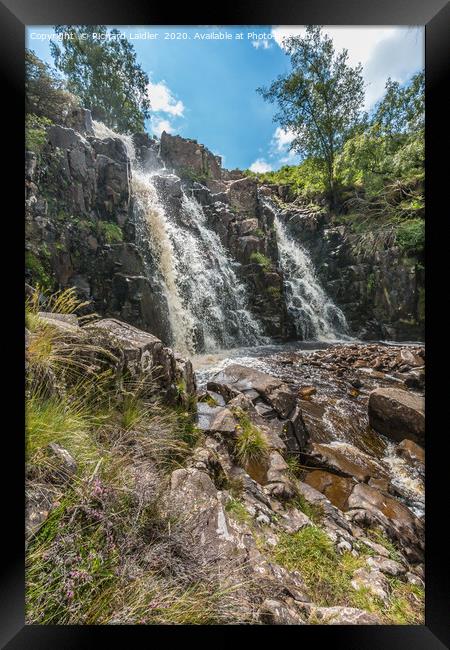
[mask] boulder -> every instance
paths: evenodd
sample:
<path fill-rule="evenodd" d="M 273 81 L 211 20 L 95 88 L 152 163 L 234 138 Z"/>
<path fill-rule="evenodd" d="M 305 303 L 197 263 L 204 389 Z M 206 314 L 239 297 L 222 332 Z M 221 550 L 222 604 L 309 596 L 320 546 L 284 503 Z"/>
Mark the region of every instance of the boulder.
<path fill-rule="evenodd" d="M 265 624 L 274 625 L 300 625 L 305 624 L 304 618 L 299 614 L 295 608 L 275 599 L 265 599 L 259 610 L 258 615 L 260 621 Z"/>
<path fill-rule="evenodd" d="M 191 362 L 180 358 L 169 348 L 165 347 L 158 338 L 133 326 L 115 319 L 103 319 L 82 328 L 83 332 L 88 334 L 92 342 L 100 346 L 105 345 L 119 356 L 123 357 L 125 370 L 133 376 L 147 374 L 166 391 L 173 391 L 176 384 L 182 380 L 186 391 L 191 393 L 195 392 L 195 381 Z"/>
<path fill-rule="evenodd" d="M 167 501 L 170 507 L 182 520 L 186 529 L 190 531 L 193 539 L 203 550 L 202 555 L 205 562 L 215 561 L 230 562 L 232 558 L 244 561 L 246 555 L 244 546 L 239 544 L 232 530 L 226 513 L 221 500 L 221 494 L 216 489 L 213 482 L 206 472 L 192 467 L 175 470 L 172 474 L 170 481 L 170 490 Z"/>
<path fill-rule="evenodd" d="M 397 441 L 401 441 L 405 438 L 408 438 L 422 445 L 425 437 L 425 402 L 423 397 L 405 390 L 394 388 L 378 388 L 370 393 L 368 406 L 369 424 L 377 431 Z"/>
<path fill-rule="evenodd" d="M 354 511 L 355 519 L 360 523 L 365 523 L 369 525 L 381 525 L 389 536 L 394 539 L 403 547 L 408 557 L 415 561 L 420 561 L 423 554 L 424 542 L 424 531 L 423 522 L 419 519 L 404 505 L 395 499 L 363 483 L 358 483 L 354 488 L 348 499 L 348 511 Z M 363 517 L 358 517 L 358 512 L 364 512 Z"/>
<path fill-rule="evenodd" d="M 244 392 L 253 389 L 269 404 L 274 408 L 281 417 L 285 418 L 290 414 L 295 405 L 295 397 L 289 387 L 280 380 L 270 375 L 260 371 L 237 364 L 232 364 L 215 374 L 207 385 L 208 390 L 219 392 L 227 399 L 225 395 L 228 391 L 234 398 L 234 393 Z"/>
<path fill-rule="evenodd" d="M 215 433 L 229 435 L 234 437 L 236 434 L 236 428 L 237 422 L 232 413 L 228 408 L 218 406 L 214 408 L 206 403 L 201 402 L 197 404 L 197 427 L 206 433 L 214 434 Z"/>
<path fill-rule="evenodd" d="M 313 443 L 309 452 L 312 461 L 329 468 L 343 475 L 352 477 L 359 481 L 365 482 L 371 477 L 379 477 L 385 475 L 385 471 L 375 460 L 352 445 L 346 443 L 334 442 L 330 444 L 321 444 Z"/>
<path fill-rule="evenodd" d="M 351 583 L 352 587 L 357 591 L 362 589 L 366 590 L 374 596 L 386 602 L 388 598 L 389 586 L 388 580 L 382 572 L 376 569 L 370 570 L 364 568 L 360 568 L 355 571 Z"/>
<path fill-rule="evenodd" d="M 330 625 L 375 625 L 383 623 L 376 615 L 360 609 L 350 607 L 338 606 L 334 607 L 316 607 L 311 609 L 310 619 L 319 624 Z"/>
<path fill-rule="evenodd" d="M 395 577 L 403 575 L 406 573 L 406 567 L 398 562 L 385 557 L 375 556 L 367 558 L 367 564 L 370 568 L 381 572 L 387 575 Z"/>
<path fill-rule="evenodd" d="M 396 454 L 400 456 L 410 463 L 414 465 L 424 465 L 425 461 L 425 453 L 424 449 L 411 440 L 406 439 L 399 443 L 395 450 Z"/>

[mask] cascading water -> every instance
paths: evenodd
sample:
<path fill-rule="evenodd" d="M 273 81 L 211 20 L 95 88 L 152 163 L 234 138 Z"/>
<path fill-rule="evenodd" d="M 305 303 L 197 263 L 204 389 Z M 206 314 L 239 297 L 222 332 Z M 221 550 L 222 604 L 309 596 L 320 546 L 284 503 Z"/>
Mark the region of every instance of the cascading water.
<path fill-rule="evenodd" d="M 117 134 L 100 123 L 94 123 L 96 137 L 119 137 L 126 146 L 132 169 L 131 180 L 134 203 L 137 244 L 141 249 L 147 262 L 148 272 L 153 282 L 158 282 L 167 301 L 172 341 L 172 345 L 181 351 L 193 352 L 202 349 L 206 351 L 245 345 L 253 345 L 266 342 L 260 326 L 248 310 L 246 290 L 238 278 L 234 263 L 226 251 L 217 234 L 206 225 L 206 219 L 202 206 L 181 189 L 181 205 L 182 223 L 176 220 L 159 195 L 155 183 L 156 176 L 167 174 L 163 167 L 156 171 L 143 169 L 137 162 L 131 137 Z"/>
<path fill-rule="evenodd" d="M 280 265 L 284 275 L 285 291 L 288 311 L 293 318 L 297 335 L 304 340 L 327 340 L 348 339 L 348 326 L 344 314 L 326 294 L 316 276 L 313 264 L 307 252 L 299 243 L 291 238 L 272 206 L 266 203 L 274 214 L 274 222 L 280 259 Z"/>

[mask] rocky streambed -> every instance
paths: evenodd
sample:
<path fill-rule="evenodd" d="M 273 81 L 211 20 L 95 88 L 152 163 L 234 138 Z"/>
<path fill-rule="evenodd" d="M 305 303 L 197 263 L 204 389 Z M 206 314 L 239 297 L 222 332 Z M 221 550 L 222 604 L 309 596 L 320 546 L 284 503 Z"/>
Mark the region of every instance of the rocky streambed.
<path fill-rule="evenodd" d="M 268 374 L 281 380 L 293 393 L 302 417 L 302 440 L 296 452 L 305 470 L 305 479 L 319 489 L 337 492 L 334 498 L 336 505 L 343 503 L 345 488 L 350 489 L 353 481 L 361 481 L 383 489 L 402 501 L 416 514 L 422 516 L 424 512 L 424 491 L 423 452 L 418 446 L 424 444 L 423 402 L 425 370 L 425 351 L 422 345 L 400 345 L 352 343 L 332 345 L 318 344 L 324 349 L 315 349 L 310 345 L 303 343 L 293 347 L 264 347 L 232 352 L 230 358 L 223 354 L 219 360 L 213 355 L 201 357 L 194 362 L 199 388 L 223 405 L 226 400 L 213 389 L 224 391 L 216 384 L 218 375 L 229 381 L 227 368 L 239 365 Z M 276 412 L 265 404 L 263 394 L 254 395 L 252 376 L 249 372 L 247 389 L 259 414 L 272 421 L 278 417 Z"/>
<path fill-rule="evenodd" d="M 134 382 L 156 377 L 159 398 L 177 410 L 177 417 L 193 418 L 197 433 L 183 441 L 183 461 L 158 467 L 158 455 L 167 433 L 149 417 L 123 431 L 114 422 L 101 434 L 116 441 L 113 447 L 134 478 L 127 488 L 139 501 L 157 493 L 159 515 L 145 534 L 139 529 L 134 543 L 124 552 L 123 565 L 141 567 L 143 557 L 149 557 L 172 576 L 172 559 L 169 563 L 160 537 L 170 539 L 175 526 L 179 540 L 189 540 L 189 548 L 173 546 L 178 573 L 197 584 L 200 574 L 213 572 L 221 602 L 210 616 L 231 623 L 278 624 L 380 624 L 423 622 L 424 554 L 424 407 L 423 388 L 425 353 L 421 345 L 343 344 L 296 344 L 238 350 L 186 360 L 162 345 L 158 338 L 112 318 L 79 327 L 75 316 L 61 318 L 41 313 L 39 317 L 73 341 L 90 341 L 109 350 L 116 361 L 113 372 L 120 393 L 124 377 L 131 376 Z M 28 468 L 27 497 L 27 529 L 32 540 L 56 506 L 55 485 L 34 478 L 32 463 Z M 50 451 L 66 467 L 70 453 L 54 443 Z M 65 489 L 73 481 L 75 461 L 63 472 Z M 129 622 L 126 612 L 114 612 L 114 621 Z M 108 517 L 107 504 L 101 504 L 102 520 Z M 192 574 L 193 552 L 196 569 Z"/>

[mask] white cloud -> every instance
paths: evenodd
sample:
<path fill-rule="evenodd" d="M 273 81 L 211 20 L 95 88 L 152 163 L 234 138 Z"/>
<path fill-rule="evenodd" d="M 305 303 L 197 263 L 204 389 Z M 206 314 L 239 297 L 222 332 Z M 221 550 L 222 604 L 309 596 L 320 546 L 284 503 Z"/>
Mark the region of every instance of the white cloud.
<path fill-rule="evenodd" d="M 423 28 L 405 27 L 340 27 L 336 26 L 328 27 L 324 26 L 323 30 L 332 38 L 336 50 L 340 51 L 344 48 L 348 50 L 348 60 L 352 67 L 362 62 L 364 79 L 366 86 L 366 95 L 365 108 L 368 109 L 383 96 L 385 83 L 389 76 L 400 83 L 404 82 L 413 74 L 424 65 L 423 60 Z M 289 26 L 281 26 L 271 29 L 275 42 L 283 49 L 283 38 L 298 35 L 303 36 L 306 30 L 304 26 L 293 27 Z"/>
<path fill-rule="evenodd" d="M 164 81 L 157 83 L 149 83 L 147 87 L 147 93 L 151 103 L 151 109 L 155 112 L 162 112 L 170 114 L 174 116 L 182 116 L 184 112 L 184 105 L 182 101 L 176 99 Z"/>
<path fill-rule="evenodd" d="M 289 129 L 284 129 L 280 127 L 277 127 L 272 138 L 272 143 L 275 148 L 277 152 L 284 152 L 295 138 L 294 132 Z"/>
<path fill-rule="evenodd" d="M 152 116 L 151 121 L 151 128 L 154 135 L 155 135 L 159 138 L 164 130 L 168 133 L 173 133 L 173 128 L 171 124 L 168 120 L 163 119 Z"/>
<path fill-rule="evenodd" d="M 249 169 L 254 172 L 257 173 L 263 173 L 267 172 L 272 171 L 272 166 L 268 163 L 262 159 L 258 159 L 250 165 Z"/>

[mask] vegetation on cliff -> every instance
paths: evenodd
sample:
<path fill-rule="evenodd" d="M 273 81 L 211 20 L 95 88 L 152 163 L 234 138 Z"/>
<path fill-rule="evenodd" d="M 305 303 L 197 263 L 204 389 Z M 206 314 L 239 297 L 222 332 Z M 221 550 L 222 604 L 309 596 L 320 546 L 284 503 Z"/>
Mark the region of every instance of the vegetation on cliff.
<path fill-rule="evenodd" d="M 287 165 L 276 171 L 261 173 L 245 172 L 256 177 L 262 182 L 289 186 L 294 197 L 317 201 L 325 197 L 340 222 L 348 224 L 356 234 L 371 233 L 372 243 L 398 245 L 408 253 L 421 254 L 424 241 L 424 72 L 416 73 L 405 85 L 388 79 L 384 95 L 369 115 L 362 110 L 364 97 L 361 67 L 348 67 L 346 50 L 336 54 L 331 40 L 317 27 L 308 27 L 304 37 L 291 37 L 285 41 L 286 52 L 291 58 L 292 72 L 279 78 L 267 89 L 259 89 L 264 98 L 278 105 L 279 110 L 274 119 L 294 136 L 290 148 L 303 158 L 298 166 Z M 360 248 L 364 248 L 369 242 L 363 239 Z"/>

